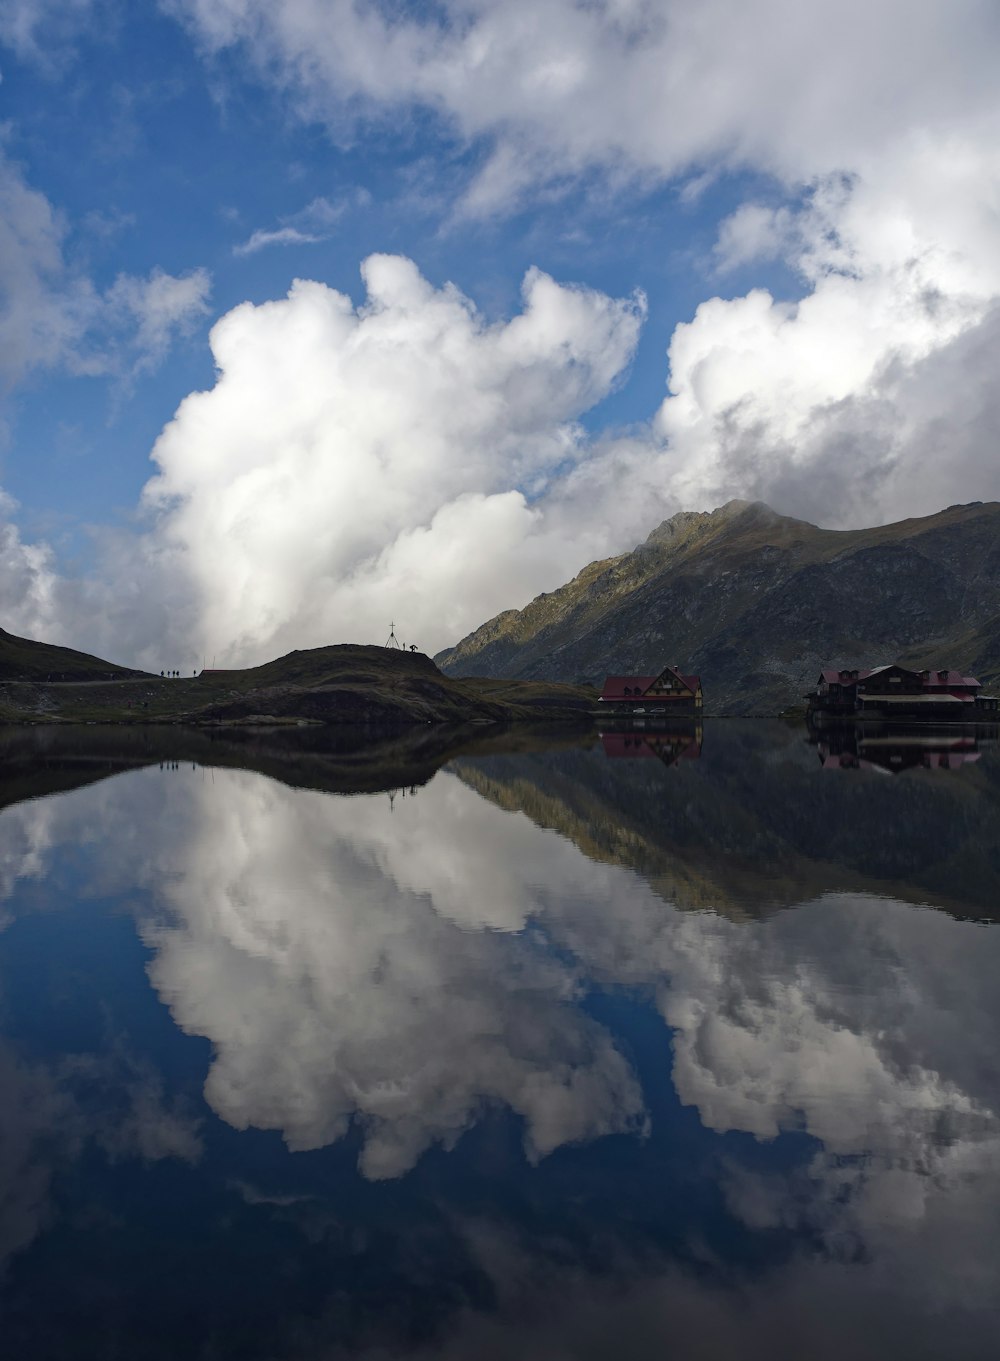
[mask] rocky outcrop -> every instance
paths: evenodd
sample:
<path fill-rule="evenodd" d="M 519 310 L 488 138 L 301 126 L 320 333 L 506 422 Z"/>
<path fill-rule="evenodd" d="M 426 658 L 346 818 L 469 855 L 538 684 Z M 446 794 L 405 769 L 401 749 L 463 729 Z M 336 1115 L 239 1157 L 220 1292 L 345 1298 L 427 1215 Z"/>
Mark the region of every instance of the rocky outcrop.
<path fill-rule="evenodd" d="M 911 665 L 943 664 L 975 670 L 988 680 L 1000 676 L 1000 504 L 956 505 L 933 516 L 857 531 L 832 531 L 781 515 L 761 503 L 732 502 L 711 513 L 682 513 L 661 524 L 635 551 L 591 565 L 561 589 L 538 597 L 522 610 L 502 613 L 435 659 L 452 676 L 490 675 L 599 684 L 607 673 L 652 674 L 668 663 L 702 675 L 708 713 L 773 713 L 796 703 L 823 665 L 869 666 L 897 659 Z"/>

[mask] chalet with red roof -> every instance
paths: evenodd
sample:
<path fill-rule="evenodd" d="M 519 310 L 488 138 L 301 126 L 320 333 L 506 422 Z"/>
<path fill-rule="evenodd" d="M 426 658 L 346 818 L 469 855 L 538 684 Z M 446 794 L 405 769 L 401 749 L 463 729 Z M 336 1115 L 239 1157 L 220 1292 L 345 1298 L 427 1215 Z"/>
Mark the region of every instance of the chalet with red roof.
<path fill-rule="evenodd" d="M 677 667 L 670 666 L 653 676 L 607 676 L 599 701 L 603 712 L 627 717 L 638 716 L 661 718 L 677 714 L 701 714 L 703 695 L 700 676 L 682 674 Z"/>
<path fill-rule="evenodd" d="M 963 721 L 987 713 L 992 714 L 998 711 L 998 698 L 983 694 L 980 680 L 952 669 L 924 669 L 916 672 L 895 663 L 870 669 L 825 669 L 821 672 L 815 689 L 806 696 L 810 714 L 852 715 L 871 714 L 882 717 L 923 717 Z"/>

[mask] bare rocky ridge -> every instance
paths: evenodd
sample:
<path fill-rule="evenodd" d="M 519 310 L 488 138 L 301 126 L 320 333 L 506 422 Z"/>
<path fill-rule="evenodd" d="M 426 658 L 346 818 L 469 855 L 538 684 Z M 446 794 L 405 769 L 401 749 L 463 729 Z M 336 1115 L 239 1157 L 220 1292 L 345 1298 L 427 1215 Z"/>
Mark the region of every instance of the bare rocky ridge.
<path fill-rule="evenodd" d="M 539 596 L 524 609 L 503 612 L 435 659 L 446 673 L 456 677 L 477 675 L 600 684 L 606 674 L 650 674 L 671 663 L 702 675 L 708 713 L 774 713 L 801 702 L 802 691 L 824 665 L 862 666 L 897 660 L 913 665 L 949 664 L 994 681 L 1000 674 L 1000 503 L 957 505 L 932 516 L 864 530 L 833 531 L 779 514 L 764 504 L 734 501 L 710 513 L 683 512 L 662 523 L 632 552 L 590 565 L 559 590 Z"/>

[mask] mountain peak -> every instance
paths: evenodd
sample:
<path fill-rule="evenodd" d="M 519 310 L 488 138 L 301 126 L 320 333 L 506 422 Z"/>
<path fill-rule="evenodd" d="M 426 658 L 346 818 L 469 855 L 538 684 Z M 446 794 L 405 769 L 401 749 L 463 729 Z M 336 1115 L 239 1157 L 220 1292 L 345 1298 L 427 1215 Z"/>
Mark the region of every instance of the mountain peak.
<path fill-rule="evenodd" d="M 782 515 L 764 502 L 734 499 L 711 511 L 680 511 L 662 522 L 647 537 L 644 545 L 656 547 L 674 546 L 681 540 L 704 533 L 715 533 L 721 528 L 728 528 L 739 522 L 743 528 L 752 524 L 762 527 L 784 522 L 800 523 Z"/>

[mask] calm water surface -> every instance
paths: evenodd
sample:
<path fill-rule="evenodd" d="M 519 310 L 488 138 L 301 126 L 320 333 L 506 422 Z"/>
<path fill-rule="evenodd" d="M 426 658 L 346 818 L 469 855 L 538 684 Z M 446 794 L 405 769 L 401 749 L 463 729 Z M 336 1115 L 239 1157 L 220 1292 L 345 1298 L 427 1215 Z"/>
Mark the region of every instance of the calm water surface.
<path fill-rule="evenodd" d="M 880 1358 L 995 1358 L 1000 1338 L 1000 790 L 1000 750 L 988 739 L 961 736 L 810 741 L 781 724 L 717 722 L 698 734 L 523 741 L 520 750 L 436 750 L 430 737 L 351 752 L 323 749 L 314 734 L 212 740 L 202 733 L 21 733 L 0 738 L 0 1317 L 5 1355 L 13 1357 L 317 1361 L 321 1358 Z"/>

